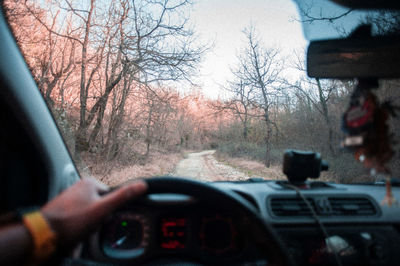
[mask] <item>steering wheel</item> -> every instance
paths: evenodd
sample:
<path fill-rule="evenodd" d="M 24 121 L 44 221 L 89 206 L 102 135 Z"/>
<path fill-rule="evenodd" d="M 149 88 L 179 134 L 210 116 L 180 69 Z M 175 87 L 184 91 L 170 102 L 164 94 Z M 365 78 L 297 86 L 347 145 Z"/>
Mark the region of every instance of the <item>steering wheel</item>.
<path fill-rule="evenodd" d="M 245 218 L 247 227 L 246 232 L 253 244 L 258 248 L 261 253 L 268 261 L 268 265 L 295 265 L 295 264 L 285 248 L 282 242 L 272 228 L 260 215 L 256 208 L 243 198 L 232 191 L 220 189 L 207 183 L 189 179 L 165 176 L 151 178 L 143 180 L 148 184 L 148 189 L 145 195 L 165 193 L 181 194 L 194 197 L 201 202 L 215 206 L 232 212 Z M 94 265 L 77 259 L 64 259 L 62 265 L 72 266 L 81 265 Z"/>
<path fill-rule="evenodd" d="M 260 215 L 254 206 L 237 194 L 231 191 L 225 191 L 206 183 L 189 179 L 173 177 L 155 177 L 146 180 L 148 187 L 147 194 L 170 193 L 182 194 L 192 196 L 202 202 L 218 206 L 224 209 L 228 209 L 239 214 L 248 219 L 248 223 L 251 227 L 248 231 L 250 238 L 268 260 L 271 265 L 295 265 L 291 257 L 287 252 L 282 242 L 272 228 Z"/>

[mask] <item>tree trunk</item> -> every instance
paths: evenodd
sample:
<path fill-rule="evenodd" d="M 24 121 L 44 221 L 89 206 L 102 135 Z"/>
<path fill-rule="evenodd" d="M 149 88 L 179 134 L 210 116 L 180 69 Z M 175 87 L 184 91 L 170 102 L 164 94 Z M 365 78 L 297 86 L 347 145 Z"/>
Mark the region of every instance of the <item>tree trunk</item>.
<path fill-rule="evenodd" d="M 153 103 L 152 103 L 150 104 L 149 105 L 149 112 L 146 127 L 146 140 L 145 138 L 146 146 L 146 152 L 145 156 L 147 159 L 150 152 L 151 138 L 151 123 L 153 107 Z"/>
<path fill-rule="evenodd" d="M 125 104 L 128 97 L 128 94 L 130 90 L 131 81 L 128 80 L 128 77 L 125 76 L 123 85 L 123 89 L 121 99 L 119 104 L 117 105 L 114 97 L 112 110 L 109 127 L 107 135 L 107 141 L 105 149 L 105 153 L 107 154 L 107 160 L 113 160 L 117 156 L 119 151 L 118 134 L 122 124 L 125 112 Z"/>
<path fill-rule="evenodd" d="M 243 126 L 243 137 L 245 141 L 247 141 L 248 135 L 248 115 L 247 111 L 248 113 L 246 106 L 244 106 L 245 112 L 244 111 Z"/>
<path fill-rule="evenodd" d="M 87 54 L 87 50 L 89 42 L 89 37 L 91 26 L 91 20 L 94 8 L 94 0 L 91 0 L 90 8 L 87 19 L 85 25 L 85 35 L 84 40 L 82 46 L 81 73 L 80 80 L 80 118 L 79 125 L 78 129 L 76 133 L 76 138 L 77 140 L 75 144 L 75 157 L 79 158 L 81 150 L 85 150 L 88 148 L 88 144 L 86 140 L 86 129 L 87 131 L 86 122 L 86 109 L 87 99 L 86 76 L 87 64 L 86 66 Z"/>
<path fill-rule="evenodd" d="M 324 97 L 322 87 L 319 79 L 318 78 L 316 79 L 319 93 L 319 98 L 322 109 L 323 116 L 327 127 L 328 129 L 328 147 L 331 154 L 331 155 L 335 155 L 335 151 L 333 145 L 333 130 L 330 121 L 328 107 L 327 102 L 327 98 Z"/>
<path fill-rule="evenodd" d="M 265 110 L 264 118 L 265 118 L 266 125 L 267 129 L 266 128 L 267 132 L 265 138 L 266 151 L 265 158 L 265 166 L 269 168 L 271 165 L 271 135 L 272 131 L 269 119 L 268 110 Z"/>
<path fill-rule="evenodd" d="M 247 141 L 248 135 L 248 129 L 247 122 L 244 123 L 243 133 L 243 137 L 245 141 Z"/>

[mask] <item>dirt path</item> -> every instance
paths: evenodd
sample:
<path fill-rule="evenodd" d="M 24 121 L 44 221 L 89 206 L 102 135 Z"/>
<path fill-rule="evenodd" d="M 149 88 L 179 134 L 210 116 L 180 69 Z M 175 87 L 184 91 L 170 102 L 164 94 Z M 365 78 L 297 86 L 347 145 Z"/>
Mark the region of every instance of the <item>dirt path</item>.
<path fill-rule="evenodd" d="M 250 178 L 243 173 L 231 167 L 218 162 L 213 155 L 215 152 L 215 150 L 207 150 L 201 152 L 191 153 L 184 159 L 179 162 L 173 174 L 175 176 L 185 177 L 205 181 L 233 180 L 242 180 Z"/>

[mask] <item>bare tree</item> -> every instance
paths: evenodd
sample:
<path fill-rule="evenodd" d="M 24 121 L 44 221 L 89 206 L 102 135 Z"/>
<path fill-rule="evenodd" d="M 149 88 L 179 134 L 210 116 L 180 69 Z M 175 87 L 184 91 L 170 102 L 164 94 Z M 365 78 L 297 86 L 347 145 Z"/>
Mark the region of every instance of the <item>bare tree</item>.
<path fill-rule="evenodd" d="M 49 34 L 73 40 L 80 48 L 79 62 L 80 68 L 80 81 L 79 98 L 80 107 L 79 124 L 76 134 L 76 155 L 92 146 L 98 145 L 97 139 L 104 126 L 104 115 L 112 91 L 117 88 L 126 90 L 126 96 L 130 90 L 125 86 L 117 86 L 127 74 L 132 80 L 128 83 L 137 82 L 147 84 L 154 82 L 187 80 L 189 81 L 202 54 L 208 48 L 194 45 L 195 38 L 193 31 L 187 27 L 187 17 L 180 16 L 185 8 L 189 8 L 190 4 L 188 0 L 171 1 L 167 0 L 146 0 L 134 1 L 122 0 L 108 4 L 94 0 L 82 5 L 68 0 L 64 0 L 57 4 L 58 8 L 64 11 L 66 15 L 76 18 L 75 27 L 72 31 L 80 34 L 79 36 L 58 32 L 42 18 L 31 12 L 40 23 L 48 30 Z M 121 101 L 118 109 L 123 109 L 126 101 Z"/>
<path fill-rule="evenodd" d="M 283 61 L 279 57 L 279 51 L 275 48 L 266 48 L 262 43 L 258 36 L 254 27 L 248 27 L 243 32 L 246 37 L 247 44 L 238 57 L 239 63 L 234 72 L 235 77 L 240 80 L 244 86 L 252 88 L 252 93 L 254 90 L 254 99 L 251 103 L 262 111 L 262 116 L 264 120 L 266 128 L 266 132 L 264 142 L 266 146 L 265 164 L 268 168 L 271 163 L 271 146 L 272 130 L 276 125 L 271 116 L 271 108 L 276 101 L 274 99 L 279 96 L 280 89 L 279 84 L 280 75 L 283 69 Z"/>
<path fill-rule="evenodd" d="M 380 35 L 398 35 L 398 33 L 400 29 L 400 13 L 398 10 L 394 11 L 384 10 L 386 11 L 381 11 L 374 13 L 367 14 L 365 18 L 360 23 L 365 24 L 372 25 L 373 33 L 373 34 Z"/>
<path fill-rule="evenodd" d="M 24 51 L 24 55 L 29 64 L 39 89 L 50 108 L 54 108 L 54 101 L 52 95 L 56 87 L 61 85 L 60 82 L 65 82 L 74 70 L 76 57 L 75 48 L 75 43 L 69 39 L 62 38 L 52 32 L 64 33 L 72 36 L 70 24 L 70 18 L 65 19 L 66 26 L 63 30 L 58 27 L 60 12 L 56 12 L 53 16 L 46 16 L 44 11 L 39 8 L 32 3 L 26 2 L 19 3 L 14 1 L 7 1 L 6 6 L 9 18 L 11 24 L 18 42 Z M 46 20 L 48 24 L 49 30 L 44 29 L 38 20 L 42 21 Z"/>
<path fill-rule="evenodd" d="M 293 88 L 303 96 L 315 109 L 322 116 L 327 128 L 328 138 L 327 142 L 329 148 L 329 152 L 333 155 L 335 154 L 334 141 L 334 137 L 335 133 L 332 121 L 331 120 L 331 115 L 328 107 L 330 98 L 338 89 L 340 81 L 331 80 L 327 80 L 323 82 L 318 79 L 312 79 L 305 76 L 304 74 L 302 79 L 298 80 L 294 83 L 288 85 Z M 301 57 L 297 54 L 294 64 L 295 69 L 302 71 L 305 75 L 306 71 L 304 61 Z"/>
<path fill-rule="evenodd" d="M 228 110 L 238 117 L 242 125 L 242 135 L 244 140 L 247 140 L 248 137 L 249 125 L 252 115 L 254 115 L 252 111 L 254 109 L 255 93 L 255 88 L 252 86 L 246 86 L 243 80 L 237 80 L 236 82 L 234 81 L 228 82 L 227 86 L 222 89 L 226 90 L 230 95 L 231 99 L 221 102 L 212 102 L 212 108 L 218 112 L 222 112 Z"/>
<path fill-rule="evenodd" d="M 345 10 L 342 8 L 337 10 L 333 9 L 336 13 L 332 13 L 331 9 L 326 8 L 324 5 L 325 3 L 317 1 L 316 2 L 312 1 L 305 1 L 298 4 L 300 14 L 302 18 L 299 22 L 305 23 L 309 23 L 311 24 L 315 22 L 321 22 L 321 21 L 325 22 L 332 23 L 351 14 L 355 9 L 349 9 Z"/>
<path fill-rule="evenodd" d="M 151 146 L 154 144 L 160 145 L 165 144 L 165 139 L 168 133 L 167 126 L 168 123 L 172 123 L 170 119 L 176 112 L 176 107 L 175 103 L 177 100 L 177 94 L 174 92 L 167 89 L 158 88 L 157 90 L 152 89 L 147 86 L 143 94 L 144 100 L 145 126 L 145 136 L 146 150 L 145 157 L 147 158 L 149 155 Z"/>
<path fill-rule="evenodd" d="M 118 154 L 120 150 L 120 143 L 118 137 L 120 132 L 119 132 L 124 121 L 125 113 L 125 105 L 129 96 L 133 82 L 133 79 L 129 75 L 125 75 L 122 84 L 122 89 L 113 91 L 113 94 L 111 106 L 111 112 L 109 121 L 108 126 L 107 137 L 107 141 L 104 150 L 107 160 L 111 160 L 115 158 Z"/>

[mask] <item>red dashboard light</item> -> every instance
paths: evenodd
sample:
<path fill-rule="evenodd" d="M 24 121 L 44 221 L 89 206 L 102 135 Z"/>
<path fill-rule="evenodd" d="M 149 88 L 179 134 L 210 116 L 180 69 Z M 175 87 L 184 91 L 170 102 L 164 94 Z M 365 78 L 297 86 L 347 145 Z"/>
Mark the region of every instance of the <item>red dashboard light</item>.
<path fill-rule="evenodd" d="M 161 247 L 165 249 L 181 249 L 185 248 L 185 245 L 181 243 L 178 241 L 171 240 L 171 241 L 163 243 L 161 243 Z"/>
<path fill-rule="evenodd" d="M 161 232 L 160 236 L 161 240 L 161 247 L 165 249 L 182 249 L 186 247 L 186 242 L 187 238 L 186 236 L 187 226 L 187 222 L 186 218 L 163 218 L 161 221 Z"/>

